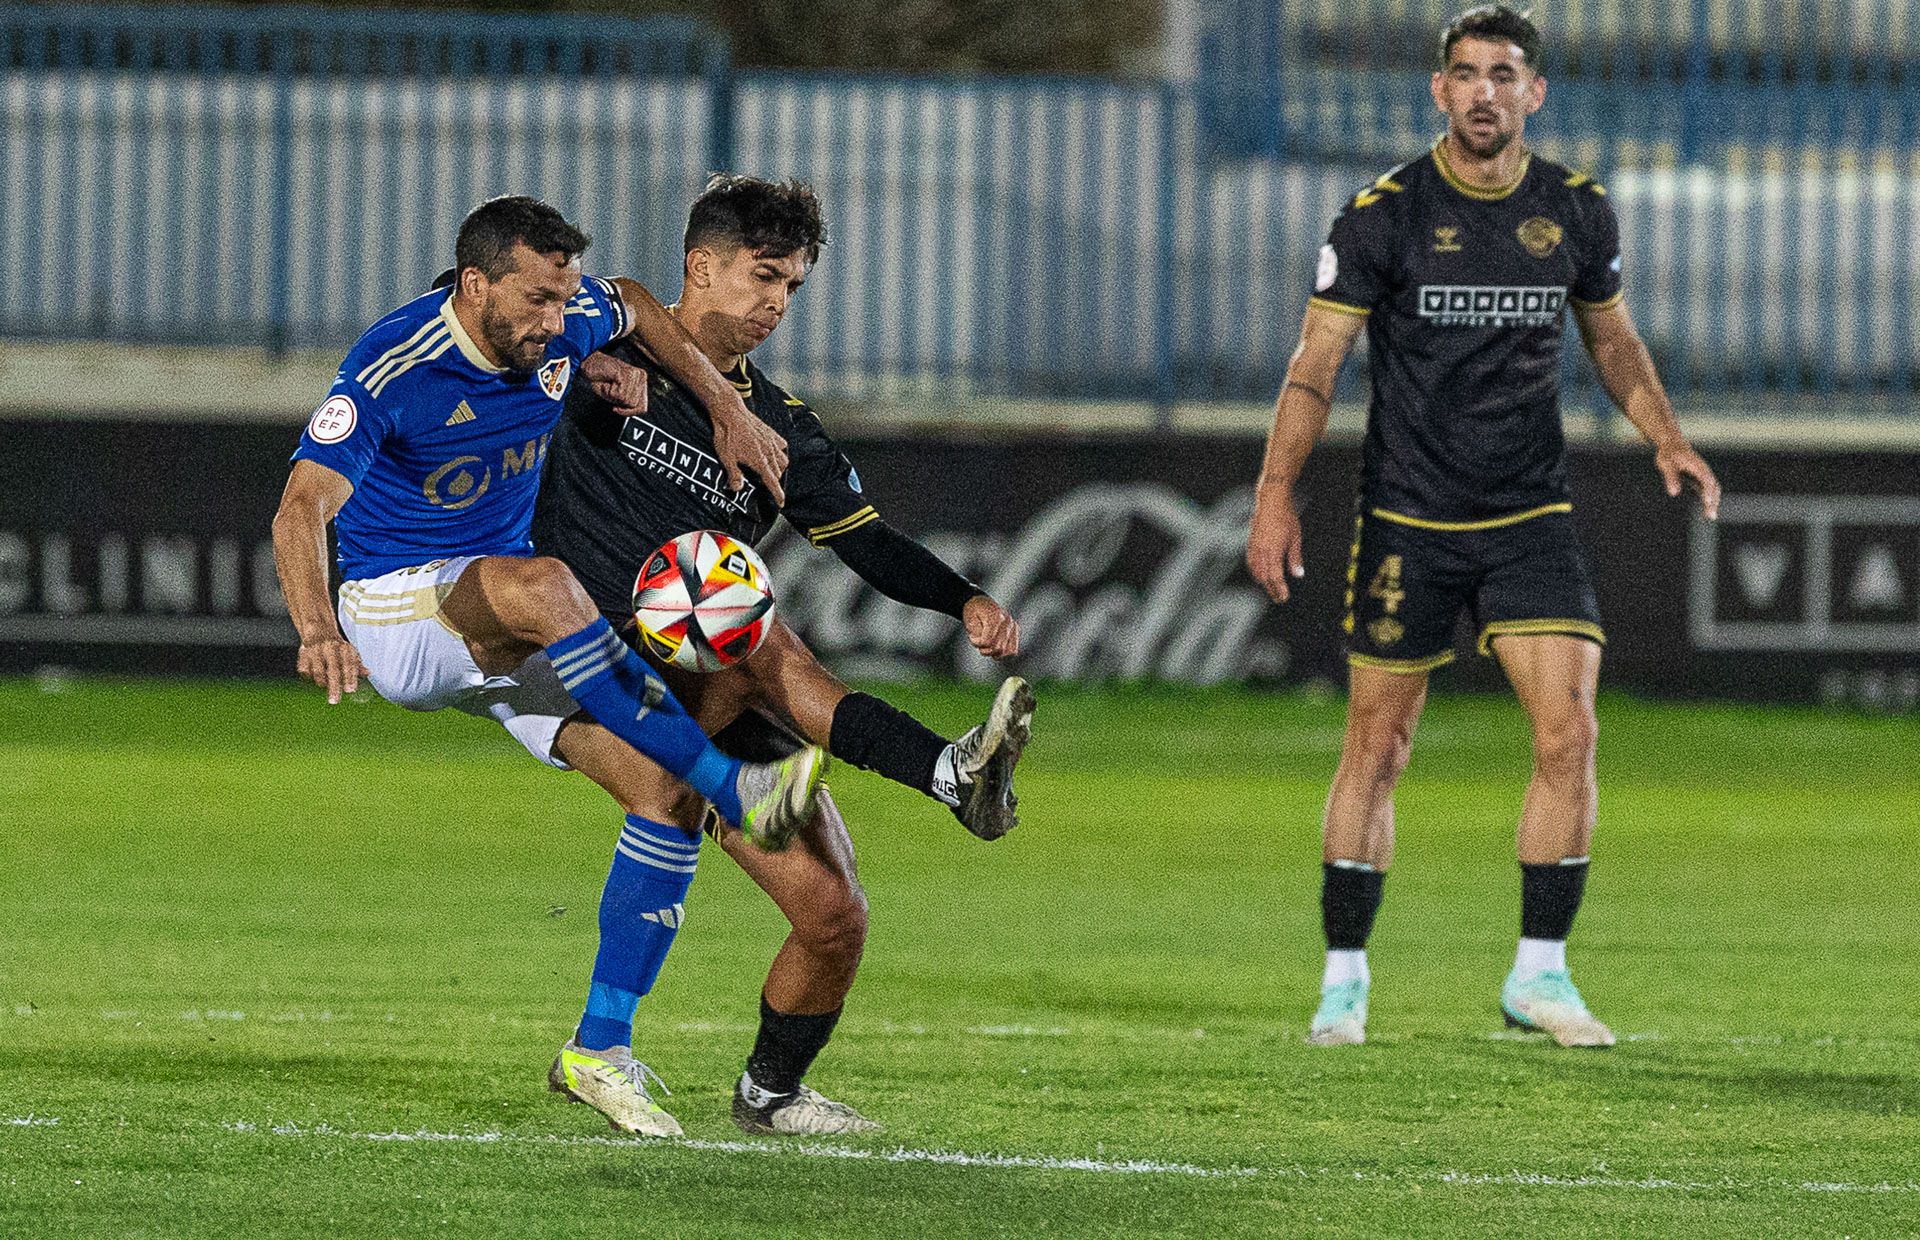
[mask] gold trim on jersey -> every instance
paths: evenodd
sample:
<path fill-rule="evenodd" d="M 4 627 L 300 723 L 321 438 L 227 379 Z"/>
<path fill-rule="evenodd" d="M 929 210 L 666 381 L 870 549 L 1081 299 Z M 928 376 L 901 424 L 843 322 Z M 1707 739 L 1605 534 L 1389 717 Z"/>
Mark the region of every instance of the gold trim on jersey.
<path fill-rule="evenodd" d="M 1590 302 L 1569 296 L 1569 300 L 1576 306 L 1588 310 L 1599 310 L 1611 308 L 1621 303 L 1624 298 L 1624 289 L 1602 301 L 1596 302 Z"/>
<path fill-rule="evenodd" d="M 1492 638 L 1502 635 L 1562 635 L 1583 638 L 1604 646 L 1607 640 L 1601 627 L 1587 620 L 1568 618 L 1493 621 L 1482 629 L 1476 646 L 1482 656 L 1492 656 Z"/>
<path fill-rule="evenodd" d="M 1370 309 L 1350 305 L 1318 296 L 1311 296 L 1308 305 L 1341 314 L 1357 317 L 1367 317 L 1370 313 Z"/>
<path fill-rule="evenodd" d="M 1594 181 L 1588 173 L 1574 172 L 1562 183 L 1569 188 L 1579 188 L 1584 186 L 1596 194 L 1603 197 L 1607 195 L 1607 191 L 1604 185 Z"/>
<path fill-rule="evenodd" d="M 868 505 L 841 519 L 808 530 L 807 537 L 812 545 L 819 546 L 830 540 L 878 519 L 879 515 L 872 506 Z"/>
<path fill-rule="evenodd" d="M 441 329 L 443 325 L 438 318 L 430 318 L 417 329 L 415 333 L 399 344 L 389 349 L 377 357 L 355 376 L 355 381 L 368 388 L 382 372 L 420 352 L 432 347 L 433 342 L 426 339 Z"/>
<path fill-rule="evenodd" d="M 1421 659 L 1402 660 L 1388 659 L 1356 653 L 1348 653 L 1349 666 L 1375 669 L 1397 674 L 1421 674 L 1455 660 L 1455 652 L 1448 650 L 1436 655 Z"/>
<path fill-rule="evenodd" d="M 1376 507 L 1369 510 L 1371 515 L 1399 524 L 1416 528 L 1449 532 L 1478 531 L 1506 527 L 1549 514 L 1572 512 L 1571 501 L 1561 501 L 1494 518 L 1469 521 L 1442 521 L 1415 517 Z"/>
<path fill-rule="evenodd" d="M 745 358 L 743 355 L 738 364 L 737 371 L 729 369 L 725 375 L 744 400 L 752 396 L 753 386 L 751 376 L 746 368 Z"/>
<path fill-rule="evenodd" d="M 465 359 L 484 372 L 496 374 L 504 373 L 506 368 L 492 364 L 479 349 L 459 320 L 453 308 L 453 298 L 450 294 L 441 307 L 440 316 L 448 325 L 453 343 L 457 346 Z"/>
<path fill-rule="evenodd" d="M 1385 193 L 1400 193 L 1406 187 L 1393 179 L 1391 173 L 1381 175 L 1369 189 L 1361 191 L 1353 200 L 1353 207 L 1364 208 L 1380 201 Z"/>
<path fill-rule="evenodd" d="M 1432 152 L 1435 165 L 1446 182 L 1457 191 L 1470 198 L 1480 201 L 1497 201 L 1508 197 L 1521 186 L 1530 168 L 1531 158 L 1530 152 L 1523 157 L 1518 173 L 1513 181 L 1503 187 L 1485 188 L 1474 186 L 1461 179 L 1454 171 L 1448 161 L 1445 152 L 1445 139 L 1441 138 L 1435 145 Z"/>

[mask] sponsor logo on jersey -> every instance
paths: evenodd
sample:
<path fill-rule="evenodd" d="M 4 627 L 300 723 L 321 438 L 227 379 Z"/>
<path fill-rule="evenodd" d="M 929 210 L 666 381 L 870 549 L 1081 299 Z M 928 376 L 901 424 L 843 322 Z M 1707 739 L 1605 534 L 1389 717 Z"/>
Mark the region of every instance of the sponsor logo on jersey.
<path fill-rule="evenodd" d="M 1418 289 L 1418 315 L 1432 325 L 1442 327 L 1549 327 L 1558 321 L 1566 300 L 1566 289 L 1558 286 L 1446 286 L 1424 285 Z"/>
<path fill-rule="evenodd" d="M 1338 259 L 1334 247 L 1329 243 L 1320 247 L 1315 286 L 1316 292 L 1324 292 L 1332 286 L 1338 275 Z"/>
<path fill-rule="evenodd" d="M 462 399 L 442 425 L 450 427 L 477 420 L 477 416 L 467 401 Z"/>
<path fill-rule="evenodd" d="M 540 386 L 547 396 L 556 401 L 563 400 L 570 378 L 570 358 L 560 357 L 549 361 L 538 370 L 538 377 Z"/>
<path fill-rule="evenodd" d="M 1516 235 L 1529 254 L 1538 259 L 1545 259 L 1552 255 L 1564 239 L 1564 230 L 1558 223 L 1544 217 L 1537 216 L 1528 219 L 1516 228 Z"/>
<path fill-rule="evenodd" d="M 1453 226 L 1439 226 L 1434 229 L 1435 241 L 1434 252 L 1441 253 L 1449 253 L 1460 252 L 1463 247 L 1458 243 L 1459 229 Z"/>
<path fill-rule="evenodd" d="M 422 485 L 422 494 L 432 505 L 451 511 L 461 510 L 470 506 L 486 493 L 491 484 L 491 469 L 485 467 L 478 456 L 462 455 L 444 464 L 427 476 Z M 483 465 L 482 473 L 476 478 L 471 469 L 475 465 Z"/>
<path fill-rule="evenodd" d="M 336 394 L 329 397 L 313 414 L 308 426 L 308 434 L 316 443 L 325 444 L 338 443 L 350 436 L 357 425 L 357 406 L 348 395 Z"/>
<path fill-rule="evenodd" d="M 624 420 L 620 442 L 623 453 L 635 464 L 666 477 L 715 508 L 742 514 L 750 512 L 756 487 L 750 476 L 738 492 L 727 491 L 725 474 L 716 458 L 674 436 L 641 416 L 632 416 Z"/>

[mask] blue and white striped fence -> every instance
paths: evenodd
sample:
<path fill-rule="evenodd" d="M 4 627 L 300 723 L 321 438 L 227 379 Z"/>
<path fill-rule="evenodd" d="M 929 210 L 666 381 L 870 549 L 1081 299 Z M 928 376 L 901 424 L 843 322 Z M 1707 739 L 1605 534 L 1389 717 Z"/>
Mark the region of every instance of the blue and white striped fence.
<path fill-rule="evenodd" d="M 828 206 L 832 243 L 768 356 L 803 391 L 921 403 L 996 397 L 1198 400 L 1269 398 L 1283 367 L 1327 222 L 1361 183 L 1425 146 L 1431 126 L 1411 110 L 1378 155 L 1357 160 L 1233 157 L 1220 149 L 1217 104 L 1195 88 L 1077 81 L 948 80 L 730 72 L 724 55 L 675 25 L 609 24 L 510 22 L 472 30 L 420 15 L 305 15 L 201 12 L 142 38 L 103 37 L 157 11 L 89 12 L 86 39 L 43 9 L 37 38 L 15 9 L 0 17 L 0 324 L 7 335 L 337 347 L 448 264 L 457 219 L 490 193 L 533 192 L 557 202 L 595 234 L 594 269 L 635 273 L 668 298 L 676 290 L 684 206 L 713 166 L 812 180 Z M 1774 148 L 1677 169 L 1620 164 L 1618 135 L 1582 133 L 1579 110 L 1550 92 L 1547 151 L 1577 163 L 1596 153 L 1622 223 L 1631 303 L 1675 393 L 1739 405 L 1846 395 L 1857 405 L 1913 410 L 1920 217 L 1912 158 L 1864 146 L 1787 155 Z M 1424 90 L 1423 73 L 1405 66 L 1394 73 Z M 1755 87 L 1754 107 L 1779 101 Z"/>

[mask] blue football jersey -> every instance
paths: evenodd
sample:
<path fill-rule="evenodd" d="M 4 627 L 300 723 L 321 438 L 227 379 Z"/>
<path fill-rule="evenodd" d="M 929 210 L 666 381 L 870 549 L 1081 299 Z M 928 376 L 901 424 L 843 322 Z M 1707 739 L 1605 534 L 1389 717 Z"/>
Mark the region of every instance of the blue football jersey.
<path fill-rule="evenodd" d="M 437 559 L 468 555 L 530 555 L 530 528 L 541 467 L 570 382 L 584 357 L 627 332 L 625 305 L 610 283 L 588 275 L 565 307 L 563 332 L 548 343 L 544 363 L 532 372 L 507 371 L 491 365 L 459 323 L 448 290 L 435 290 L 400 307 L 370 328 L 349 352 L 327 397 L 311 419 L 292 458 L 314 461 L 344 475 L 355 488 L 335 520 L 341 576 L 346 580 L 367 578 Z"/>

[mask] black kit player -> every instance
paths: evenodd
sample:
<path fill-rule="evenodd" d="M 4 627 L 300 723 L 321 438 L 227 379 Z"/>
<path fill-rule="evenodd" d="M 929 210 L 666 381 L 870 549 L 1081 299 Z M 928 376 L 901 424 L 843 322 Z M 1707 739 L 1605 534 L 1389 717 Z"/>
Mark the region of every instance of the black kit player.
<path fill-rule="evenodd" d="M 775 331 L 819 254 L 823 233 L 819 205 L 808 186 L 719 175 L 693 204 L 685 236 L 683 289 L 672 311 L 757 416 L 785 437 L 789 449 L 782 503 L 751 481 L 737 493 L 721 486 L 710 417 L 692 392 L 672 380 L 641 350 L 613 349 L 589 359 L 551 442 L 535 523 L 535 548 L 568 564 L 604 615 L 631 635 L 633 580 L 657 547 L 690 529 L 717 529 L 752 544 L 782 516 L 892 599 L 954 616 L 981 654 L 1002 658 L 1018 653 L 1019 628 L 1000 604 L 878 516 L 853 469 L 806 404 L 777 386 L 746 357 Z M 762 989 L 760 1032 L 733 1098 L 733 1118 L 746 1131 L 817 1135 L 876 1128 L 846 1104 L 827 1100 L 801 1082 L 837 1022 L 863 950 L 868 919 L 849 834 L 824 786 L 819 816 L 782 851 L 767 851 L 709 815 L 706 804 L 604 737 L 611 761 L 588 763 L 629 812 L 628 828 L 602 903 L 601 959 L 595 968 L 607 1001 L 590 1005 L 573 1050 L 556 1065 L 554 1087 L 578 1094 L 572 1074 L 600 1071 L 592 1052 L 630 1046 L 635 999 L 651 984 L 682 916 L 703 822 L 723 849 L 774 899 L 792 926 Z M 975 835 L 996 839 L 1015 824 L 1011 774 L 1029 734 L 1033 695 L 1017 676 L 1003 682 L 986 722 L 951 744 L 904 713 L 867 694 L 849 692 L 784 624 L 775 623 L 759 650 L 735 667 L 703 675 L 660 669 L 724 752 L 784 755 L 814 736 L 834 754 L 943 800 Z"/>
<path fill-rule="evenodd" d="M 1481 653 L 1496 657 L 1530 718 L 1533 765 L 1516 832 L 1522 875 L 1521 941 L 1499 998 L 1508 1024 L 1543 1030 L 1562 1045 L 1611 1046 L 1614 1035 L 1590 1013 L 1567 971 L 1564 946 L 1584 892 L 1597 805 L 1595 693 L 1604 639 L 1594 591 L 1573 528 L 1557 399 L 1566 308 L 1610 397 L 1649 442 L 1669 496 L 1693 486 L 1708 519 L 1717 515 L 1719 483 L 1683 434 L 1623 300 L 1617 225 L 1603 188 L 1586 176 L 1531 154 L 1522 139 L 1526 119 L 1545 102 L 1538 31 L 1505 5 L 1467 10 L 1444 29 L 1431 91 L 1448 129 L 1431 151 L 1379 178 L 1356 196 L 1333 223 L 1268 441 L 1249 538 L 1248 567 L 1278 603 L 1304 568 L 1292 485 L 1326 424 L 1336 372 L 1363 326 L 1368 333 L 1372 389 L 1346 598 L 1351 693 L 1342 753 L 1325 809 L 1322 905 L 1328 952 L 1320 1002 L 1308 1039 L 1323 1046 L 1364 1042 L 1369 978 L 1365 949 L 1394 845 L 1393 789 L 1407 761 L 1431 670 L 1448 661 L 1457 616 L 1471 614 Z"/>

